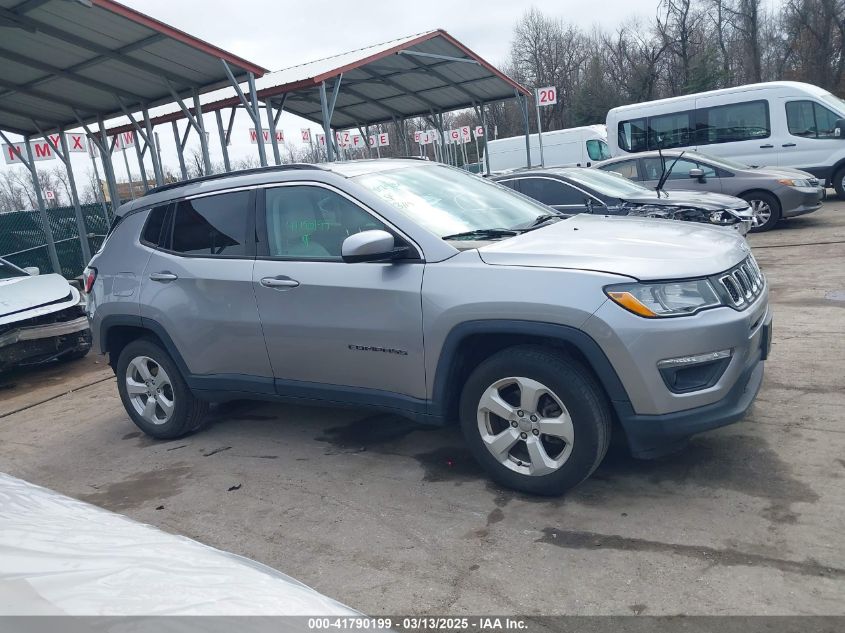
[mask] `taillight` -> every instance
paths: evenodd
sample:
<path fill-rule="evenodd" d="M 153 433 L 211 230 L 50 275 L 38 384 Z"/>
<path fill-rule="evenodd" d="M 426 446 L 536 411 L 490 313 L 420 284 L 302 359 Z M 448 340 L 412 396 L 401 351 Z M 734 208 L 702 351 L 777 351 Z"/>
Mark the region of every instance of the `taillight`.
<path fill-rule="evenodd" d="M 97 274 L 96 268 L 86 268 L 84 272 L 84 291 L 86 294 L 90 294 L 92 290 Z"/>

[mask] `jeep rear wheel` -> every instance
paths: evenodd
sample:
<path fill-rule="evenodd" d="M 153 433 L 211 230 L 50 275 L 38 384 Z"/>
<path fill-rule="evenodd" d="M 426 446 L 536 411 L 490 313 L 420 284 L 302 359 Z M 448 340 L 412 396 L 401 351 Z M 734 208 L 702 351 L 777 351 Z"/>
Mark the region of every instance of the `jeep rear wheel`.
<path fill-rule="evenodd" d="M 191 392 L 174 362 L 163 348 L 156 342 L 146 339 L 130 342 L 121 352 L 116 367 L 119 394 L 126 410 L 135 424 L 148 435 L 161 439 L 176 438 L 199 428 L 208 409 L 208 403 L 196 398 Z"/>
<path fill-rule="evenodd" d="M 559 495 L 586 479 L 597 467 L 606 453 L 610 439 L 611 415 L 607 398 L 590 373 L 581 363 L 562 352 L 549 350 L 536 346 L 520 346 L 497 353 L 478 366 L 466 383 L 461 400 L 461 426 L 471 452 L 493 479 L 505 486 L 534 494 Z"/>

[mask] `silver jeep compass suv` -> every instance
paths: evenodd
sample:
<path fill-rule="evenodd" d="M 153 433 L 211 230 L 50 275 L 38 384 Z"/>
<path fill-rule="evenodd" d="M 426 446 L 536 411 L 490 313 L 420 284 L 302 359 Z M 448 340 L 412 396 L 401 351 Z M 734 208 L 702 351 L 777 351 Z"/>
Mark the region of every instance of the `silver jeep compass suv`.
<path fill-rule="evenodd" d="M 740 420 L 759 390 L 772 333 L 766 282 L 742 237 L 715 227 L 664 220 L 578 216 L 564 220 L 552 210 L 502 186 L 449 167 L 417 160 L 372 160 L 318 166 L 291 165 L 216 176 L 161 187 L 119 209 L 113 230 L 87 270 L 88 308 L 96 346 L 109 357 L 127 413 L 141 430 L 156 438 L 174 438 L 199 428 L 210 401 L 249 397 L 375 407 L 435 425 L 459 421 L 470 449 L 492 478 L 505 485 L 532 493 L 559 494 L 588 477 L 604 457 L 612 430 L 623 434 L 635 457 L 655 456 L 683 445 L 689 435 Z"/>

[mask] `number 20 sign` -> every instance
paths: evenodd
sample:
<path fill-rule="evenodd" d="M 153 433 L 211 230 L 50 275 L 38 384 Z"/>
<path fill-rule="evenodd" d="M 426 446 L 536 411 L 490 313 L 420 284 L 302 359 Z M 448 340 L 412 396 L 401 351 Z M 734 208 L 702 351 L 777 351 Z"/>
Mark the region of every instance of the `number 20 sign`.
<path fill-rule="evenodd" d="M 557 104 L 557 92 L 555 86 L 550 86 L 548 87 L 544 87 L 538 88 L 536 92 L 537 100 L 537 104 L 540 106 L 545 106 Z"/>

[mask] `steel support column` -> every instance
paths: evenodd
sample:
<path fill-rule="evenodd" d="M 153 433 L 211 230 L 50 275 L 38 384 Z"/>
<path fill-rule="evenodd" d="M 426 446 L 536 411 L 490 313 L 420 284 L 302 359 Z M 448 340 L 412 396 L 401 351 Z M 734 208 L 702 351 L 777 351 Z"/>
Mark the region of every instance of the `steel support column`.
<path fill-rule="evenodd" d="M 121 202 L 116 180 L 113 164 L 111 158 L 111 149 L 110 149 L 104 120 L 102 116 L 97 116 L 101 149 L 101 159 L 109 191 L 109 195 L 112 207 L 112 216 L 114 213 Z"/>
<path fill-rule="evenodd" d="M 276 165 L 282 165 L 282 163 L 277 136 L 277 125 L 283 111 L 287 96 L 287 94 L 283 94 L 280 102 L 278 111 L 274 113 L 272 103 L 272 99 L 267 99 L 265 103 L 267 114 L 269 130 L 274 157 Z"/>
<path fill-rule="evenodd" d="M 254 75 L 249 72 L 248 79 L 248 84 L 250 95 L 250 112 L 254 113 L 253 120 L 255 124 L 256 134 L 256 138 L 258 146 L 260 162 L 263 167 L 268 165 L 265 146 L 263 136 L 263 129 L 261 121 L 260 105 L 258 101 Z"/>
<path fill-rule="evenodd" d="M 177 153 L 183 180 L 187 179 L 187 171 L 184 158 L 183 145 L 181 140 L 177 122 L 175 120 L 171 122 L 172 124 L 172 128 L 177 150 Z M 190 123 L 186 131 L 187 132 L 190 128 Z"/>
<path fill-rule="evenodd" d="M 326 135 L 327 159 L 329 163 L 334 159 L 335 149 L 335 139 L 333 131 L 331 127 L 331 121 L 342 81 L 343 75 L 341 72 L 336 79 L 333 88 L 331 98 L 327 98 L 326 83 L 324 80 L 320 85 L 320 99 L 322 111 L 324 134 Z"/>
<path fill-rule="evenodd" d="M 21 153 L 8 138 L 2 130 L 0 130 L 0 136 L 8 145 L 30 172 L 38 206 L 39 215 L 43 228 L 49 257 L 53 271 L 59 274 L 62 273 L 49 220 L 46 211 L 40 185 L 37 174 L 29 136 L 24 136 L 23 143 L 26 149 L 26 160 Z"/>
<path fill-rule="evenodd" d="M 530 135 L 530 129 L 528 105 L 526 96 L 521 94 L 517 91 L 515 91 L 516 98 L 523 118 L 525 138 L 526 150 L 526 165 L 529 169 L 532 165 L 531 160 Z"/>
<path fill-rule="evenodd" d="M 488 136 L 488 131 L 486 117 L 485 103 L 480 103 L 480 117 L 483 130 L 483 145 L 486 173 L 490 175 L 490 159 L 487 140 Z"/>
<path fill-rule="evenodd" d="M 255 127 L 260 163 L 263 166 L 267 166 L 267 161 L 266 152 L 263 141 L 263 133 L 260 108 L 257 97 L 254 73 L 248 73 L 248 87 L 250 95 L 249 100 L 245 95 L 227 62 L 221 58 L 221 64 L 222 64 L 232 87 L 236 92 L 242 105 L 246 110 L 252 121 Z"/>
<path fill-rule="evenodd" d="M 194 116 L 196 122 L 195 126 L 200 139 L 201 148 L 205 169 L 206 175 L 210 175 L 214 172 L 210 157 L 208 138 L 205 129 L 201 103 L 198 91 L 194 88 L 193 92 Z"/>
<path fill-rule="evenodd" d="M 231 172 L 231 166 L 228 151 L 228 145 L 227 136 L 223 125 L 221 109 L 215 110 L 215 115 L 224 163 L 224 168 L 226 172 Z"/>
<path fill-rule="evenodd" d="M 148 109 L 145 105 L 142 111 L 144 119 L 144 125 L 145 129 L 147 146 L 150 147 L 152 163 L 157 186 L 164 185 L 164 180 L 163 169 L 160 158 L 160 151 L 158 147 L 158 142 L 157 135 L 154 133 Z"/>
<path fill-rule="evenodd" d="M 83 260 L 83 264 L 87 265 L 91 258 L 90 246 L 88 242 L 87 233 L 87 229 L 82 213 L 77 190 L 64 129 L 61 127 L 58 128 L 58 133 L 60 140 L 60 146 L 59 148 L 49 135 L 44 133 L 33 119 L 33 124 L 39 132 L 44 138 L 65 166 L 66 173 L 68 178 L 68 186 L 70 190 L 71 200 L 74 209 Z"/>
<path fill-rule="evenodd" d="M 133 139 L 134 141 L 137 159 L 139 164 L 140 176 L 142 180 L 142 185 L 145 193 L 149 191 L 149 185 L 143 158 L 146 151 L 146 146 L 143 152 L 140 147 L 139 136 L 137 130 L 133 130 Z"/>

